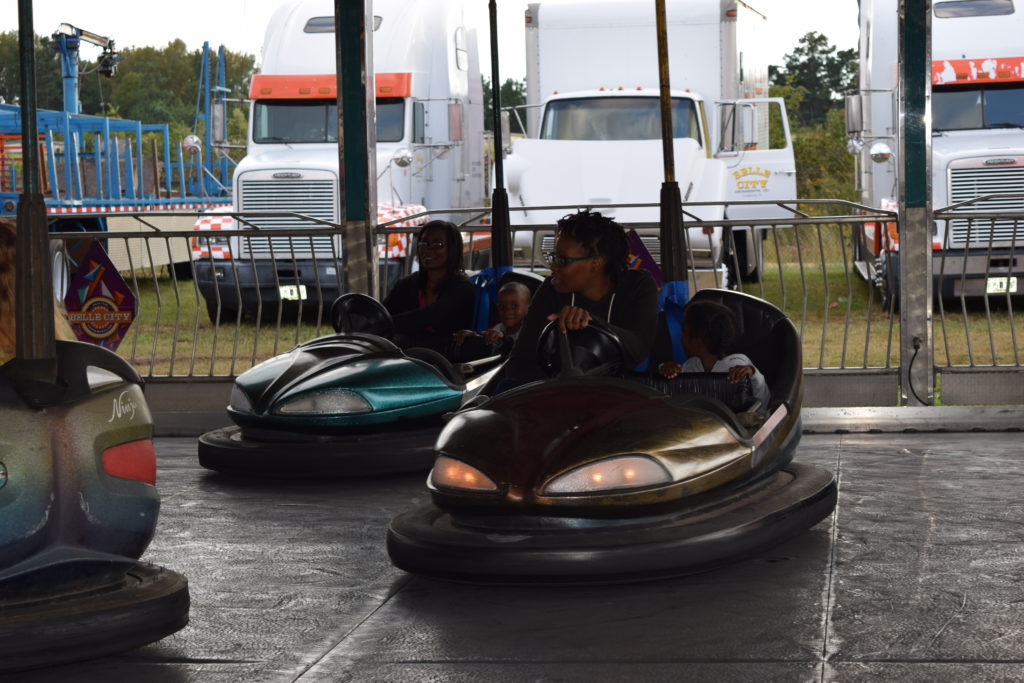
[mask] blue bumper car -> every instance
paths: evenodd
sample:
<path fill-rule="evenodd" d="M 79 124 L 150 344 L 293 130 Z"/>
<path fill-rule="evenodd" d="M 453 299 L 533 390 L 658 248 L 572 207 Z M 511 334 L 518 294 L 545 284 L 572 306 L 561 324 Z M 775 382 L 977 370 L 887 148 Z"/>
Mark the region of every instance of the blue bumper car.
<path fill-rule="evenodd" d="M 137 373 L 118 356 L 99 347 L 75 342 L 57 342 L 58 375 L 56 384 L 32 379 L 18 359 L 0 367 L 0 540 L 0 673 L 92 658 L 150 643 L 182 628 L 188 622 L 189 594 L 186 578 L 172 571 L 138 561 L 154 535 L 161 500 L 155 487 L 156 463 L 152 439 L 152 422 Z"/>

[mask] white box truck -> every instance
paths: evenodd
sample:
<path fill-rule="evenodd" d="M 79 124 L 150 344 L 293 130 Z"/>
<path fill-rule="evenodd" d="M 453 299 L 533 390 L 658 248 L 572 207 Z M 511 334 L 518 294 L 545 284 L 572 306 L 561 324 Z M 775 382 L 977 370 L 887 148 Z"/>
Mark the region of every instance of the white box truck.
<path fill-rule="evenodd" d="M 931 127 L 931 204 L 936 210 L 990 194 L 1018 193 L 965 206 L 964 211 L 1024 212 L 1024 115 L 1024 8 L 1010 0 L 977 2 L 938 0 L 932 4 L 931 31 L 932 68 Z M 898 173 L 898 94 L 897 85 L 898 33 L 897 0 L 860 0 L 860 92 L 847 100 L 848 126 L 852 139 L 851 150 L 858 154 L 858 177 L 864 205 L 892 210 L 896 209 Z M 1024 292 L 1018 281 L 1024 274 L 1024 221 L 1009 218 L 1002 220 L 954 220 L 933 222 L 933 274 L 936 295 L 969 297 Z M 898 277 L 899 239 L 894 224 L 870 224 L 855 237 L 854 250 L 858 272 L 882 286 L 885 299 L 899 291 Z"/>
<path fill-rule="evenodd" d="M 404 215 L 416 210 L 479 207 L 484 205 L 483 142 L 483 99 L 476 34 L 462 0 L 373 0 L 372 46 L 375 77 L 377 201 L 385 216 Z M 234 171 L 233 210 L 237 212 L 288 211 L 335 223 L 339 223 L 336 66 L 333 0 L 301 0 L 284 3 L 273 15 L 265 35 L 260 72 L 252 80 L 247 154 Z M 197 280 L 212 319 L 234 320 L 239 308 L 254 316 L 258 307 L 272 314 L 283 299 L 315 306 L 322 289 L 326 306 L 342 289 L 340 268 L 341 236 L 250 238 L 231 237 L 234 221 L 213 218 L 196 225 L 221 231 L 197 241 L 196 260 Z M 324 227 L 316 222 L 280 216 L 247 218 L 251 224 L 267 229 Z M 392 249 L 388 256 L 402 256 L 401 249 Z"/>
<path fill-rule="evenodd" d="M 505 160 L 510 207 L 658 203 L 663 171 L 654 3 L 625 0 L 565 0 L 529 4 L 526 14 L 527 100 L 528 137 L 513 142 Z M 675 171 L 684 203 L 795 198 L 795 164 L 784 102 L 767 96 L 767 64 L 751 34 L 768 30 L 766 17 L 739 0 L 668 0 L 666 12 L 674 130 Z M 658 207 L 608 209 L 620 223 L 636 225 L 652 256 L 659 260 Z M 725 258 L 721 227 L 706 232 L 696 227 L 687 233 L 696 265 L 719 267 Z M 731 207 L 726 211 L 719 205 L 685 207 L 688 212 L 704 220 L 776 217 L 764 207 Z M 734 233 L 743 276 L 757 276 L 762 246 L 751 229 Z M 517 233 L 516 260 L 520 263 L 552 249 L 553 236 L 540 232 L 532 244 Z M 547 209 L 512 213 L 514 224 L 553 225 L 561 212 Z"/>

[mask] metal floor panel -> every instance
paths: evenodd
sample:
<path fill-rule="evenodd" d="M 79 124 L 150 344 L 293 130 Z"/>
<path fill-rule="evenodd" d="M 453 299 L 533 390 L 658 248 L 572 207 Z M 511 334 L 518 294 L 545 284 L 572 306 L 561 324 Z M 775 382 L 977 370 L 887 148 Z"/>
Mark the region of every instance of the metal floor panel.
<path fill-rule="evenodd" d="M 384 527 L 391 516 L 427 499 L 423 475 L 358 480 L 295 482 L 265 478 L 240 483 L 200 469 L 196 462 L 194 439 L 157 439 L 163 507 L 157 535 L 144 558 L 187 575 L 193 601 L 190 626 L 162 641 L 115 657 L 9 677 L 17 682 L 143 680 L 155 683 L 195 681 L 692 681 L 1024 680 L 1024 634 L 1020 609 L 1020 558 L 1024 553 L 1024 465 L 1020 434 L 805 434 L 795 457 L 839 473 L 838 512 L 799 538 L 725 569 L 684 578 L 636 584 L 549 588 L 472 586 L 414 578 L 391 567 L 384 548 Z"/>

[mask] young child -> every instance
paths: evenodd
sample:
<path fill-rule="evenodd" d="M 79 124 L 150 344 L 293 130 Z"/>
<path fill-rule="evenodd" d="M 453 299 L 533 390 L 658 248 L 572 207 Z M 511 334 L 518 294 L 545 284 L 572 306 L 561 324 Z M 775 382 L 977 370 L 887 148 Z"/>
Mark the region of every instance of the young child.
<path fill-rule="evenodd" d="M 510 351 L 520 331 L 529 306 L 530 298 L 530 291 L 524 284 L 517 282 L 510 282 L 502 286 L 498 294 L 498 304 L 499 322 L 490 328 L 479 334 L 471 330 L 462 330 L 454 334 L 454 345 L 462 346 L 467 337 L 481 336 L 483 342 L 493 354 L 505 354 Z"/>
<path fill-rule="evenodd" d="M 658 370 L 664 377 L 671 379 L 684 372 L 727 372 L 730 382 L 738 382 L 744 377 L 750 377 L 754 394 L 763 409 L 767 407 L 770 395 L 764 376 L 757 370 L 746 355 L 739 353 L 728 353 L 733 346 L 736 335 L 736 323 L 732 311 L 724 305 L 709 301 L 694 301 L 685 307 L 682 340 L 688 358 L 682 365 L 672 360 L 660 363 Z"/>

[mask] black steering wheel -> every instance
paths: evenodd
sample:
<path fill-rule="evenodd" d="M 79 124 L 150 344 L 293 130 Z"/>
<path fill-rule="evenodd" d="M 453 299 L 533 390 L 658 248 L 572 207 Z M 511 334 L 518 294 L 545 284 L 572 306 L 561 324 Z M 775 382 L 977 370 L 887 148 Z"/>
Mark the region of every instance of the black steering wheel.
<path fill-rule="evenodd" d="M 390 339 L 394 333 L 394 327 L 392 319 L 389 313 L 382 303 L 367 295 L 355 293 L 348 293 L 337 298 L 331 306 L 330 319 L 334 329 L 338 333 L 349 334 L 354 332 L 370 334 Z"/>
<path fill-rule="evenodd" d="M 553 321 L 546 326 L 539 336 L 537 349 L 539 366 L 548 377 L 580 376 L 594 374 L 608 375 L 617 373 L 621 368 L 625 354 L 621 341 L 612 331 L 602 324 L 592 320 L 587 327 L 562 333 L 557 321 Z"/>

